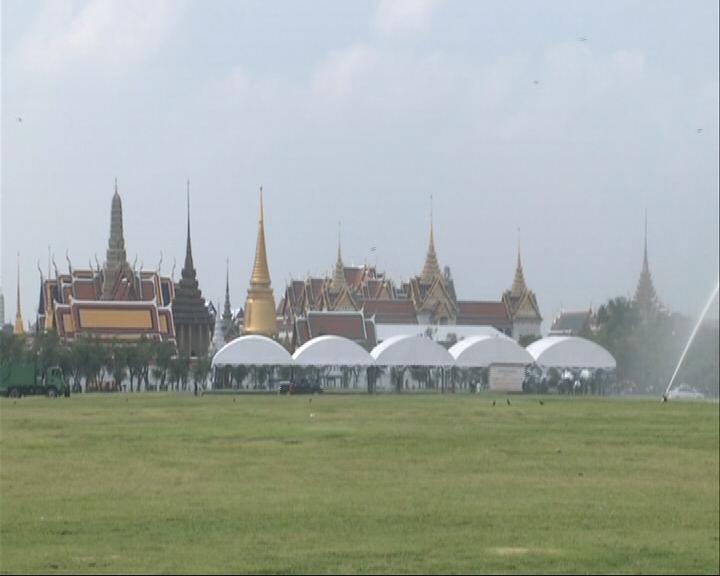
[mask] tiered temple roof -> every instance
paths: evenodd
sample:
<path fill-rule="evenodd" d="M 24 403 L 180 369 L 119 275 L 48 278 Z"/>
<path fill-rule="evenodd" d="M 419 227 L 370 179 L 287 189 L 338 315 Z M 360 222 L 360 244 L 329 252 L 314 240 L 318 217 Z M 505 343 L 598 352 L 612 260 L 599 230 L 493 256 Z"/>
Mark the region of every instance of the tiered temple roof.
<path fill-rule="evenodd" d="M 185 260 L 180 279 L 175 288 L 175 297 L 172 304 L 172 308 L 177 338 L 178 351 L 192 357 L 205 355 L 208 351 L 215 320 L 202 296 L 193 262 L 191 238 L 190 220 L 189 182 L 188 180 L 187 203 L 188 214 L 187 223 L 187 235 Z"/>
<path fill-rule="evenodd" d="M 62 339 L 71 340 L 81 335 L 89 335 L 108 340 L 136 340 L 142 338 L 175 341 L 175 331 L 171 304 L 175 292 L 172 279 L 161 276 L 158 271 L 138 271 L 128 265 L 126 260 L 122 224 L 122 206 L 116 182 L 111 211 L 111 229 L 106 262 L 104 268 L 73 269 L 68 260 L 69 273 L 59 273 L 56 266 L 54 278 L 41 278 L 41 292 L 38 305 L 36 330 L 55 330 Z"/>
<path fill-rule="evenodd" d="M 334 326 L 333 334 L 346 336 L 358 340 L 359 320 L 351 320 L 353 313 L 360 313 L 365 321 L 372 320 L 374 325 L 427 325 L 454 324 L 468 326 L 491 326 L 507 334 L 513 333 L 514 321 L 523 320 L 539 333 L 540 317 L 535 296 L 525 284 L 520 255 L 513 285 L 499 301 L 458 301 L 448 267 L 443 274 L 437 256 L 431 215 L 429 242 L 422 273 L 397 286 L 372 266 L 350 267 L 344 265 L 339 241 L 336 263 L 331 277 L 311 277 L 304 280 L 292 280 L 287 284 L 284 296 L 276 311 L 281 320 L 281 333 L 292 334 L 293 342 L 300 345 L 313 335 Z M 313 329 L 312 322 L 321 323 L 326 327 Z"/>

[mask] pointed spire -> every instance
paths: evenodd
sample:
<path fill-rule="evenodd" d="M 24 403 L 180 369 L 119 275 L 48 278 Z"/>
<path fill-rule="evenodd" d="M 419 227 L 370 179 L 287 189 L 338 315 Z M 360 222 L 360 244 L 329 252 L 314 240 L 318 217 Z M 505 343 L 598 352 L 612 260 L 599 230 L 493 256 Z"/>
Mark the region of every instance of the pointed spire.
<path fill-rule="evenodd" d="M 433 211 L 432 202 L 432 196 L 431 194 L 430 227 L 430 232 L 428 250 L 426 257 L 424 266 L 421 275 L 421 281 L 425 283 L 431 283 L 436 276 L 442 278 L 442 274 L 440 269 L 435 250 L 434 241 Z"/>
<path fill-rule="evenodd" d="M 344 267 L 341 254 L 341 238 L 340 223 L 338 223 L 338 245 L 337 258 L 334 272 L 330 287 L 330 291 L 334 293 L 339 293 L 346 285 L 346 281 Z"/>
<path fill-rule="evenodd" d="M 256 250 L 254 264 L 251 279 L 251 286 L 270 286 L 270 278 L 267 261 L 265 241 L 264 226 L 263 195 L 262 187 L 260 187 L 260 215 L 256 245 Z"/>
<path fill-rule="evenodd" d="M 273 337 L 277 332 L 277 328 L 275 316 L 275 304 L 271 286 L 271 282 L 268 267 L 265 243 L 264 226 L 263 195 L 261 186 L 260 191 L 260 214 L 254 263 L 245 308 L 245 321 L 244 330 L 245 334 L 260 334 Z"/>
<path fill-rule="evenodd" d="M 229 285 L 229 257 L 226 260 L 226 280 L 225 299 L 223 312 L 222 316 L 223 322 L 225 325 L 224 329 L 226 330 L 232 318 L 231 304 L 230 300 Z"/>
<path fill-rule="evenodd" d="M 641 272 L 634 297 L 635 304 L 639 306 L 641 310 L 647 313 L 653 312 L 660 308 L 660 304 L 654 287 L 648 261 L 648 241 L 647 224 L 647 210 L 645 210 L 644 243 L 644 251 Z"/>
<path fill-rule="evenodd" d="M 195 278 L 196 273 L 195 272 L 192 254 L 190 221 L 190 183 L 188 178 L 187 183 L 187 230 L 186 249 L 185 262 L 181 274 L 183 278 Z"/>
<path fill-rule="evenodd" d="M 20 278 L 20 272 L 19 251 L 17 257 L 17 305 L 16 314 L 13 331 L 13 334 L 18 335 L 24 335 L 25 333 L 23 320 L 21 310 Z"/>
<path fill-rule="evenodd" d="M 525 282 L 521 258 L 520 235 L 520 228 L 518 228 L 518 246 L 516 270 L 510 294 L 511 298 L 518 299 L 522 297 L 527 290 L 527 287 Z"/>
<path fill-rule="evenodd" d="M 117 178 L 115 178 L 114 194 L 112 199 L 111 208 L 111 218 L 110 235 L 106 257 L 105 270 L 101 300 L 111 300 L 114 295 L 114 289 L 119 277 L 127 266 L 123 232 L 122 202 L 118 192 Z"/>

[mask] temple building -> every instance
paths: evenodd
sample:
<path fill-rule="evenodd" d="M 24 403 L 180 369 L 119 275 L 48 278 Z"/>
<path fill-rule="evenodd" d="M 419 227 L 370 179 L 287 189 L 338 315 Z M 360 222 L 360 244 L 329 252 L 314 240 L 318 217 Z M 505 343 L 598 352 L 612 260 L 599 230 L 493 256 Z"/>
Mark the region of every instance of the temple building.
<path fill-rule="evenodd" d="M 384 335 L 394 333 L 403 325 L 406 331 L 418 329 L 414 327 L 458 326 L 457 333 L 463 334 L 489 327 L 516 338 L 528 334 L 539 335 L 542 320 L 534 293 L 529 290 L 525 283 L 520 255 L 513 285 L 498 301 L 458 300 L 453 279 L 448 267 L 442 270 L 437 257 L 433 224 L 431 215 L 428 248 L 420 274 L 396 285 L 382 273 L 367 265 L 360 267 L 344 266 L 341 245 L 338 238 L 337 255 L 332 277 L 290 280 L 277 309 L 281 341 L 287 342 L 290 349 L 296 348 L 312 337 L 327 334 L 346 336 L 364 346 L 384 340 Z"/>
<path fill-rule="evenodd" d="M 648 261 L 647 238 L 647 213 L 645 219 L 645 226 L 644 249 L 643 261 L 640 275 L 633 300 L 634 304 L 645 318 L 664 309 L 656 293 L 649 267 Z"/>
<path fill-rule="evenodd" d="M 592 308 L 585 310 L 562 310 L 558 316 L 554 320 L 548 334 L 550 336 L 582 336 L 593 329 L 593 315 Z"/>
<path fill-rule="evenodd" d="M 68 273 L 59 273 L 56 265 L 54 278 L 41 278 L 41 290 L 37 314 L 36 331 L 46 331 L 55 330 L 63 341 L 71 341 L 81 336 L 91 336 L 104 340 L 136 341 L 142 338 L 175 342 L 175 331 L 171 304 L 176 291 L 171 279 L 160 275 L 159 271 L 138 270 L 127 262 L 123 232 L 122 202 L 118 192 L 116 180 L 111 206 L 110 234 L 104 267 L 74 268 L 68 258 Z"/>
<path fill-rule="evenodd" d="M 540 336 L 542 319 L 534 292 L 529 290 L 525 282 L 519 246 L 518 251 L 516 271 L 511 288 L 503 293 L 502 300 L 505 305 L 512 324 L 512 330 L 511 334 L 514 339 L 518 340 L 524 336 Z"/>
<path fill-rule="evenodd" d="M 274 296 L 272 291 L 266 253 L 264 227 L 263 200 L 261 187 L 260 192 L 260 215 L 256 245 L 255 258 L 248 291 L 243 319 L 243 334 L 257 334 L 272 337 L 278 334 Z"/>
<path fill-rule="evenodd" d="M 178 352 L 191 357 L 203 356 L 208 353 L 215 321 L 215 317 L 208 308 L 200 290 L 192 255 L 190 219 L 189 182 L 188 180 L 187 203 L 188 216 L 187 221 L 187 234 L 185 259 L 180 281 L 175 285 L 175 296 L 172 302 L 172 311 L 175 328 Z"/>

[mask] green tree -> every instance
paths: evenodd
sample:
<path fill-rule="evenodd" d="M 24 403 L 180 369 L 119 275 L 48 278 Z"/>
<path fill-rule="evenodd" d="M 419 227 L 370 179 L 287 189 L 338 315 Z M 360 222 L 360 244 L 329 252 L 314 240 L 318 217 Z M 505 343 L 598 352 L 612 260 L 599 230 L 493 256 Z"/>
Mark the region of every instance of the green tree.
<path fill-rule="evenodd" d="M 108 360 L 109 370 L 116 386 L 122 389 L 122 385 L 127 373 L 127 350 L 125 346 L 116 343 L 109 349 Z"/>
<path fill-rule="evenodd" d="M 159 381 L 159 390 L 165 390 L 167 386 L 167 381 L 172 363 L 172 359 L 175 352 L 175 347 L 169 342 L 165 341 L 161 341 L 152 346 L 152 350 L 154 358 L 155 367 L 152 371 L 154 378 Z"/>
<path fill-rule="evenodd" d="M 524 348 L 525 348 L 537 340 L 538 340 L 542 337 L 539 335 L 522 335 L 518 340 L 518 344 Z"/>
<path fill-rule="evenodd" d="M 29 355 L 26 346 L 26 342 L 24 337 L 0 330 L 0 364 L 11 363 L 24 363 L 29 361 Z"/>
<path fill-rule="evenodd" d="M 192 374 L 194 389 L 194 393 L 196 396 L 201 387 L 204 391 L 206 381 L 211 369 L 211 362 L 210 358 L 206 356 L 202 356 L 197 359 L 192 369 Z"/>

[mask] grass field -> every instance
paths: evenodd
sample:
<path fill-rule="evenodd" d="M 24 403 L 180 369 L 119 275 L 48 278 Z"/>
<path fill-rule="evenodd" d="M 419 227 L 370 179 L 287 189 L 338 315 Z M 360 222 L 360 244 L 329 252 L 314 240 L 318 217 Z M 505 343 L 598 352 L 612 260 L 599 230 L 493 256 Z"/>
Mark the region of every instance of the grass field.
<path fill-rule="evenodd" d="M 671 402 L 663 406 L 656 400 L 546 398 L 514 397 L 509 407 L 504 397 L 409 395 L 293 397 L 135 394 L 1 400 L 0 505 L 0 569 L 5 573 L 75 573 L 360 572 L 427 573 L 447 572 L 598 573 L 715 573 L 719 572 L 719 404 Z"/>

